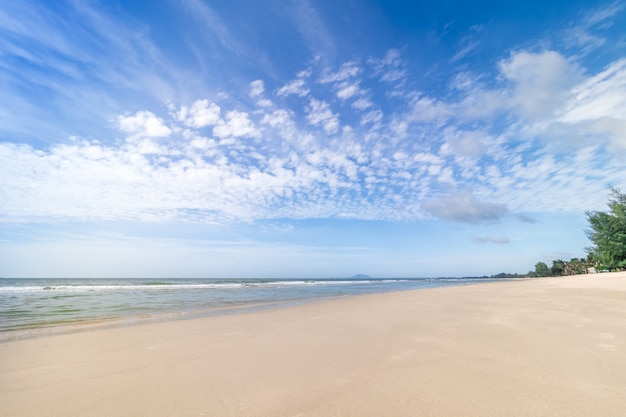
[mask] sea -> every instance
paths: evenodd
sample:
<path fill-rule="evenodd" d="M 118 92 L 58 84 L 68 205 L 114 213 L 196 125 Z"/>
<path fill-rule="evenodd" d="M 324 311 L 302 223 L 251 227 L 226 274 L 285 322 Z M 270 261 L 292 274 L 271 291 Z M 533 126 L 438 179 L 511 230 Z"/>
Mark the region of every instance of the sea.
<path fill-rule="evenodd" d="M 0 278 L 0 341 L 14 340 L 52 334 L 83 331 L 90 329 L 162 321 L 235 314 L 310 302 L 317 300 L 365 294 L 465 285 L 499 279 L 480 278 L 326 279 L 86 279 L 18 279 Z"/>

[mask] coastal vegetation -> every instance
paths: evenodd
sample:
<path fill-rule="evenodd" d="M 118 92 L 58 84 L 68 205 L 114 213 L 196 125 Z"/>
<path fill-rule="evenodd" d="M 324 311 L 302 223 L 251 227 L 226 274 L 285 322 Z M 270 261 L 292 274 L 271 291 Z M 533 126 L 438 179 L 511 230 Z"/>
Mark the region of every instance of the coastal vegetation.
<path fill-rule="evenodd" d="M 608 203 L 609 211 L 590 211 L 586 212 L 589 225 L 587 232 L 588 237 L 592 244 L 587 250 L 587 258 L 574 258 L 569 261 L 554 260 L 550 267 L 543 262 L 538 262 L 533 271 L 529 271 L 527 276 L 536 277 L 559 276 L 581 274 L 591 272 L 618 271 L 626 269 L 626 195 L 616 188 L 611 187 L 611 196 Z"/>
<path fill-rule="evenodd" d="M 539 262 L 535 265 L 535 269 L 528 272 L 526 276 L 531 277 L 568 276 L 566 275 L 586 274 L 593 268 L 598 271 L 597 264 L 592 257 L 588 256 L 587 258 L 573 258 L 569 261 L 565 261 L 560 259 L 552 261 L 552 265 L 549 267 L 545 262 Z"/>
<path fill-rule="evenodd" d="M 604 267 L 603 269 L 618 270 L 626 269 L 626 195 L 622 193 L 616 188 L 611 188 L 612 198 L 608 202 L 609 212 L 586 212 L 590 226 L 588 232 L 588 236 L 593 245 L 588 250 L 593 259 L 600 265 Z"/>
<path fill-rule="evenodd" d="M 619 271 L 626 270 L 626 195 L 616 188 L 610 187 L 611 195 L 607 204 L 609 208 L 609 212 L 597 211 L 586 211 L 589 227 L 586 233 L 592 245 L 586 249 L 587 253 L 587 258 L 573 258 L 568 261 L 559 259 L 553 260 L 551 266 L 541 261 L 536 263 L 535 268 L 524 275 L 520 274 L 502 273 L 490 276 L 490 278 L 512 278 L 535 277 L 565 276 L 598 272 Z"/>

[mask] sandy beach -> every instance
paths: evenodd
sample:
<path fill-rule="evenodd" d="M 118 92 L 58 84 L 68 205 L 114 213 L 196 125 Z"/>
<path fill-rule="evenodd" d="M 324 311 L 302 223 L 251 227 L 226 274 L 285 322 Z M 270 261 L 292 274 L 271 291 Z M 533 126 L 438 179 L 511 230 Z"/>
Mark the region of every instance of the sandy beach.
<path fill-rule="evenodd" d="M 625 416 L 626 401 L 626 272 L 484 284 L 352 297 L 247 314 L 138 325 L 8 342 L 0 344 L 0 416 L 153 416 L 551 416 Z"/>

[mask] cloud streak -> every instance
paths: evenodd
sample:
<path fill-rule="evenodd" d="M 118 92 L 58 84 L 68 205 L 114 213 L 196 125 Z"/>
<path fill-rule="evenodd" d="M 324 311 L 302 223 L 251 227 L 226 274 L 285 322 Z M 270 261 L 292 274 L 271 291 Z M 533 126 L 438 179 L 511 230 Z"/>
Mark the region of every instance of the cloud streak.
<path fill-rule="evenodd" d="M 488 243 L 498 244 L 501 245 L 510 243 L 510 239 L 508 238 L 497 236 L 488 236 L 484 237 L 473 237 L 472 240 L 473 242 L 481 244 Z"/>

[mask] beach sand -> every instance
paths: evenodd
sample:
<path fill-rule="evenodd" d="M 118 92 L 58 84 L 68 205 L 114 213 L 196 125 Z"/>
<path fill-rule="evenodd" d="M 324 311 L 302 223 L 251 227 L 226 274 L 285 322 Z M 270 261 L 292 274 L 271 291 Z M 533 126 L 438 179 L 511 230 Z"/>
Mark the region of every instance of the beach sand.
<path fill-rule="evenodd" d="M 626 416 L 626 273 L 525 280 L 352 297 L 247 314 L 138 325 L 7 342 L 0 345 L 0 416 L 107 416 L 448 416 Z"/>

